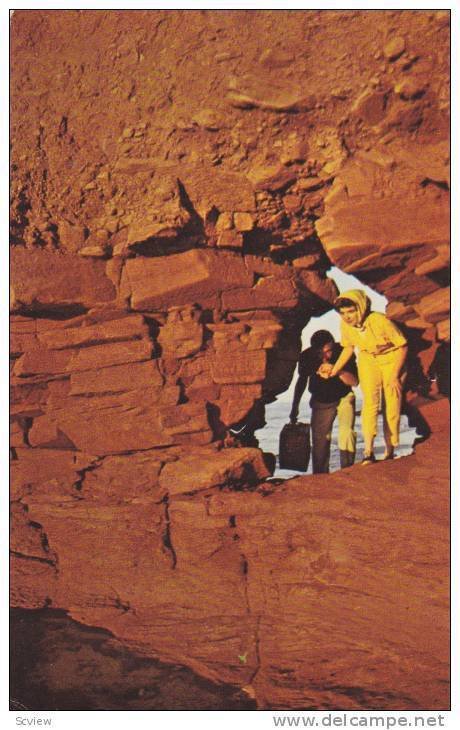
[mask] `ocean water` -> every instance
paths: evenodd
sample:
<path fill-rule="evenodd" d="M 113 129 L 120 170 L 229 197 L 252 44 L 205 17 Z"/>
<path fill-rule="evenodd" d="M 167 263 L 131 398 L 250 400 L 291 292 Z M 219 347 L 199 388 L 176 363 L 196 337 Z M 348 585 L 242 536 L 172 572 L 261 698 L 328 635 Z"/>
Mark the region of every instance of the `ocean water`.
<path fill-rule="evenodd" d="M 284 425 L 289 422 L 289 416 L 292 404 L 293 389 L 291 388 L 273 403 L 266 407 L 266 426 L 255 433 L 260 448 L 276 455 L 276 470 L 273 477 L 282 478 L 289 478 L 303 474 L 312 474 L 311 457 L 308 472 L 298 472 L 279 468 L 279 436 Z M 415 429 L 408 426 L 407 417 L 401 416 L 400 444 L 397 450 L 397 457 L 405 457 L 413 452 L 413 444 L 417 434 Z M 357 446 L 356 463 L 363 458 L 364 445 L 361 434 L 361 416 L 362 396 L 359 388 L 355 389 L 357 417 L 355 424 L 355 429 L 357 433 Z M 333 427 L 331 448 L 330 473 L 340 469 L 338 441 L 338 420 L 336 419 Z M 378 434 L 374 443 L 374 451 L 377 459 L 382 458 L 385 448 L 383 433 L 382 416 L 379 414 Z M 306 391 L 300 405 L 298 421 L 309 423 L 311 412 L 309 405 L 309 395 Z"/>

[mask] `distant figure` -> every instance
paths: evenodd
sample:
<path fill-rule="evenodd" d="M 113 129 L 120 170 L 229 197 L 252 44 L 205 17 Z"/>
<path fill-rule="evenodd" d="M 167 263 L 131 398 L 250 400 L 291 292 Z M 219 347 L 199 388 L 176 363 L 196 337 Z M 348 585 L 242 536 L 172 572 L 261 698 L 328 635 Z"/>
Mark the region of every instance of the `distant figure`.
<path fill-rule="evenodd" d="M 354 357 L 349 357 L 342 370 L 336 372 L 334 377 L 323 378 L 317 373 L 321 366 L 327 364 L 331 366 L 337 361 L 342 351 L 342 347 L 334 341 L 333 335 L 325 330 L 319 330 L 311 336 L 310 347 L 302 352 L 299 361 L 299 374 L 295 389 L 290 419 L 293 424 L 297 421 L 299 404 L 308 382 L 311 400 L 312 465 L 314 474 L 329 472 L 330 449 L 333 423 L 338 414 L 340 462 L 341 468 L 349 467 L 354 463 L 356 448 L 356 434 L 354 430 L 355 414 L 355 396 L 351 388 L 358 385 L 356 365 Z"/>
<path fill-rule="evenodd" d="M 343 351 L 334 365 L 326 363 L 320 369 L 321 375 L 326 378 L 333 378 L 339 373 L 354 354 L 354 349 L 358 350 L 358 366 L 359 380 L 363 395 L 362 418 L 362 427 L 365 451 L 362 463 L 367 464 L 374 462 L 373 444 L 377 431 L 377 419 L 381 401 L 383 413 L 384 433 L 386 448 L 384 459 L 394 458 L 394 449 L 399 443 L 399 433 L 403 383 L 406 375 L 405 368 L 407 353 L 407 341 L 395 324 L 382 313 L 372 312 L 370 300 L 364 291 L 358 289 L 345 292 L 336 299 L 334 306 L 341 318 L 341 342 Z"/>

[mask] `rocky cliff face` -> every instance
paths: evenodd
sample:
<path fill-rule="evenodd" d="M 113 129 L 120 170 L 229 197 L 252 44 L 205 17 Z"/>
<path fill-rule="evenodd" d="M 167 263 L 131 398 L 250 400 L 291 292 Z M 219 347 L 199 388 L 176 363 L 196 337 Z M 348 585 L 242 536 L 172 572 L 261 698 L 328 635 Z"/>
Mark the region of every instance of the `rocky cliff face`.
<path fill-rule="evenodd" d="M 333 709 L 447 709 L 449 704 L 449 505 L 447 401 L 436 401 L 424 412 L 434 432 L 412 457 L 371 467 L 356 466 L 333 474 L 253 484 L 265 471 L 256 449 L 207 450 L 166 464 L 159 475 L 161 455 L 145 452 L 84 462 L 85 455 L 67 451 L 30 449 L 30 456 L 14 462 L 13 546 L 13 605 L 25 607 L 65 607 L 76 621 L 110 630 L 125 647 L 136 654 L 186 666 L 210 680 L 239 687 L 262 708 Z"/>
<path fill-rule="evenodd" d="M 406 577 L 398 547 L 381 574 L 380 559 L 389 544 L 414 543 L 409 566 L 422 560 L 417 535 L 434 504 L 422 501 L 420 516 L 409 527 L 401 512 L 376 545 L 369 536 L 358 550 L 347 526 L 359 524 L 369 504 L 382 515 L 365 518 L 367 535 L 376 521 L 387 524 L 392 505 L 375 501 L 355 469 L 349 472 L 358 504 L 335 548 L 323 537 L 348 509 L 341 474 L 323 481 L 291 481 L 279 490 L 262 482 L 271 475 L 272 462 L 256 448 L 221 448 L 228 427 L 245 420 L 252 431 L 263 423 L 263 405 L 288 387 L 300 349 L 300 332 L 311 317 L 328 310 L 338 290 L 325 274 L 332 262 L 388 296 L 390 316 L 404 324 L 425 365 L 449 335 L 448 260 L 448 65 L 449 15 L 444 12 L 398 11 L 16 11 L 12 20 L 12 415 L 15 606 L 65 608 L 78 620 L 110 629 L 136 650 L 186 665 L 209 678 L 247 687 L 262 707 L 361 706 L 390 706 L 395 661 L 408 688 L 400 707 L 443 706 L 444 649 L 434 655 L 415 638 L 436 613 L 426 578 Z M 364 594 L 347 583 L 352 563 L 359 574 L 360 554 L 380 582 L 389 571 L 384 595 L 401 591 L 390 619 L 371 581 Z M 333 650 L 357 610 L 356 636 L 363 633 L 368 610 L 376 613 L 376 627 L 337 661 Z M 414 614 L 407 637 L 401 627 L 409 590 L 430 607 Z M 388 662 L 372 686 L 369 647 L 374 641 Z M 348 674 L 364 694 L 354 697 L 344 677 L 332 680 L 335 670 Z M 334 612 L 342 590 L 351 604 L 345 615 Z M 421 456 L 411 462 L 421 483 L 427 477 Z M 430 586 L 436 585 L 444 561 L 437 561 Z M 293 591 L 293 610 L 278 601 Z M 379 467 L 383 484 L 394 465 Z M 360 655 L 365 657 L 367 679 L 361 678 Z M 387 686 L 385 698 L 374 696 L 376 687 Z M 341 626 L 331 640 L 331 623 Z M 394 473 L 390 488 L 401 489 Z"/>

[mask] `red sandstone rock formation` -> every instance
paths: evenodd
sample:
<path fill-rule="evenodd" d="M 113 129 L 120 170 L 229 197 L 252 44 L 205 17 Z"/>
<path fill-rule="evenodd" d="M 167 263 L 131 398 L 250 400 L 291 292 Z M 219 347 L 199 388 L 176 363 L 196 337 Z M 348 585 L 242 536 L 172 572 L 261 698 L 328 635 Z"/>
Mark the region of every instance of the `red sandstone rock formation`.
<path fill-rule="evenodd" d="M 79 622 L 108 628 L 133 651 L 189 666 L 203 676 L 245 688 L 261 708 L 336 709 L 446 709 L 448 705 L 449 617 L 448 607 L 449 563 L 447 407 L 443 400 L 434 402 L 425 413 L 433 428 L 431 439 L 418 447 L 415 455 L 392 463 L 376 464 L 369 473 L 359 466 L 329 475 L 255 484 L 268 474 L 258 449 L 228 449 L 217 453 L 212 447 L 179 460 L 175 452 L 148 451 L 102 458 L 59 450 L 23 449 L 13 467 L 15 487 L 13 494 L 13 604 L 26 607 L 63 606 Z"/>
<path fill-rule="evenodd" d="M 301 479 L 276 487 L 262 483 L 271 473 L 269 461 L 255 448 L 218 450 L 229 425 L 245 419 L 257 428 L 262 406 L 288 387 L 300 349 L 300 332 L 310 317 L 328 310 L 338 290 L 325 275 L 331 261 L 387 295 L 390 316 L 405 324 L 427 367 L 438 343 L 448 339 L 448 14 L 444 12 L 376 11 L 15 11 L 12 22 L 12 415 L 15 606 L 62 606 L 80 621 L 106 627 L 136 650 L 190 666 L 204 676 L 248 687 L 262 707 L 446 707 L 445 555 L 439 551 L 445 540 L 445 461 L 440 462 L 434 490 L 425 460 L 434 447 L 440 460 L 446 457 L 442 437 L 435 435 L 408 461 L 377 466 L 372 489 L 355 469 L 322 480 Z"/>

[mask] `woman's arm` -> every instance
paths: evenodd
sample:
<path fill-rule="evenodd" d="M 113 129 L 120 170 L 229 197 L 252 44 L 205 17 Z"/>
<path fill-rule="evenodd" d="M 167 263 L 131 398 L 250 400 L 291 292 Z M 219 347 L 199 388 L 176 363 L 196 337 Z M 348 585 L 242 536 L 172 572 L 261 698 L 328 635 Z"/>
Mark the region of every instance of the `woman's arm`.
<path fill-rule="evenodd" d="M 408 349 L 407 345 L 405 345 L 395 350 L 394 374 L 395 377 L 398 377 L 407 357 Z"/>
<path fill-rule="evenodd" d="M 399 378 L 400 373 L 403 366 L 407 357 L 408 349 L 407 345 L 405 345 L 394 351 L 395 358 L 392 372 L 389 377 L 388 382 L 389 387 L 392 388 L 400 393 L 402 390 L 402 386 L 401 382 Z"/>
<path fill-rule="evenodd" d="M 359 381 L 356 375 L 346 370 L 344 370 L 338 374 L 339 379 L 346 385 L 352 387 L 356 387 Z"/>
<path fill-rule="evenodd" d="M 333 377 L 337 375 L 348 362 L 352 356 L 354 351 L 353 346 L 347 346 L 343 348 L 343 349 L 339 357 L 336 362 L 333 366 L 330 372 L 328 377 Z"/>

